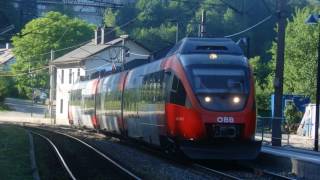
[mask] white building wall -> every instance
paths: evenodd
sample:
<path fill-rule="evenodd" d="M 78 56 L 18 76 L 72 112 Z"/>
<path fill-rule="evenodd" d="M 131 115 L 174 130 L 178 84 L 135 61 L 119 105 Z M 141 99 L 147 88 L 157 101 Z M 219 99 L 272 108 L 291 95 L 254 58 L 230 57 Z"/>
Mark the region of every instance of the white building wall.
<path fill-rule="evenodd" d="M 80 76 L 89 76 L 93 73 L 103 69 L 111 69 L 111 63 L 107 61 L 111 61 L 110 56 L 113 56 L 116 51 L 112 50 L 110 54 L 110 48 L 99 53 L 93 55 L 85 60 L 84 67 L 80 68 L 57 68 L 56 101 L 56 124 L 69 125 L 68 118 L 68 109 L 69 91 L 71 90 L 72 86 L 78 79 L 77 73 L 78 69 L 80 69 Z M 147 59 L 149 56 L 139 56 L 142 55 L 147 55 L 149 52 L 144 49 L 131 41 L 127 41 L 125 45 L 130 49 L 130 52 L 141 55 L 136 55 L 130 54 L 130 56 L 126 58 L 126 63 L 134 59 Z M 69 70 L 72 69 L 73 78 L 72 83 L 69 83 Z M 62 84 L 62 69 L 64 72 L 64 79 Z M 118 61 L 120 61 L 120 53 L 118 56 Z M 62 99 L 62 104 L 61 102 Z"/>
<path fill-rule="evenodd" d="M 80 77 L 85 75 L 85 72 L 83 68 L 57 68 L 56 95 L 56 124 L 67 125 L 69 125 L 68 118 L 68 110 L 69 92 L 72 88 L 73 84 L 80 80 Z M 79 76 L 78 76 L 78 70 L 80 74 L 80 76 Z"/>

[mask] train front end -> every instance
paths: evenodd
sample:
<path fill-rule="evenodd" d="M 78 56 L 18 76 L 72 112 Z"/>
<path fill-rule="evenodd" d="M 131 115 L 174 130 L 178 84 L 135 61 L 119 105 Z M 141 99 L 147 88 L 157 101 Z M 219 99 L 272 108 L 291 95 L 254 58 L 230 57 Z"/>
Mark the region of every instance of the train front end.
<path fill-rule="evenodd" d="M 255 159 L 261 150 L 261 142 L 255 140 L 256 118 L 256 111 L 253 75 L 247 60 L 242 54 L 241 50 L 233 41 L 226 39 L 219 39 L 215 41 L 211 39 L 205 39 L 201 41 L 197 39 L 187 39 L 184 46 L 180 50 L 179 55 L 174 56 L 178 69 L 175 73 L 181 81 L 181 85 L 185 90 L 185 104 L 177 106 L 174 110 L 167 107 L 169 127 L 169 133 L 175 136 L 181 150 L 189 157 L 195 159 Z"/>

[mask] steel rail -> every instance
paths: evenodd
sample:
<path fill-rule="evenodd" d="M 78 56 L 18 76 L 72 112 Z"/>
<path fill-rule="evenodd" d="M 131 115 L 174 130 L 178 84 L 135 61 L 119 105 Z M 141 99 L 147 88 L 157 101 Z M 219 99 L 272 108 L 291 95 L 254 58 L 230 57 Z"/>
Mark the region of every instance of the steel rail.
<path fill-rule="evenodd" d="M 48 130 L 41 128 L 35 127 L 38 129 L 44 130 L 45 131 L 49 131 L 53 133 L 56 133 L 61 135 L 66 136 L 79 142 L 83 144 L 94 151 L 105 159 L 110 162 L 117 167 L 127 174 L 133 178 L 137 180 L 141 180 L 141 178 L 139 177 L 129 170 L 128 170 L 122 166 L 118 163 L 113 160 L 97 149 L 85 142 L 77 138 L 67 134 L 55 131 Z"/>
<path fill-rule="evenodd" d="M 279 178 L 289 180 L 295 180 L 295 178 L 292 178 L 280 175 L 276 173 L 271 172 L 266 170 L 261 171 L 265 174 Z"/>
<path fill-rule="evenodd" d="M 73 174 L 68 166 L 65 161 L 58 149 L 52 141 L 48 138 L 40 134 L 36 133 L 32 131 L 30 131 L 31 133 L 39 136 L 49 142 L 50 144 L 53 148 L 57 154 L 64 167 L 69 175 L 71 179 L 76 180 L 75 176 Z"/>
<path fill-rule="evenodd" d="M 212 173 L 214 173 L 231 179 L 238 180 L 243 180 L 243 179 L 226 173 L 216 170 L 210 168 L 199 164 L 193 164 L 194 167 L 195 165 L 195 167 L 203 169 Z M 263 174 L 275 177 L 280 179 L 291 180 L 295 180 L 295 178 L 292 178 L 280 175 L 276 173 L 271 172 L 266 170 L 261 170 L 262 174 Z M 250 167 L 245 167 L 250 169 L 254 170 L 253 171 L 257 169 Z"/>
<path fill-rule="evenodd" d="M 208 171 L 214 174 L 222 176 L 228 178 L 235 180 L 242 180 L 242 179 L 232 175 L 216 170 L 209 168 L 199 164 L 193 164 L 194 167 L 202 169 L 206 171 Z"/>

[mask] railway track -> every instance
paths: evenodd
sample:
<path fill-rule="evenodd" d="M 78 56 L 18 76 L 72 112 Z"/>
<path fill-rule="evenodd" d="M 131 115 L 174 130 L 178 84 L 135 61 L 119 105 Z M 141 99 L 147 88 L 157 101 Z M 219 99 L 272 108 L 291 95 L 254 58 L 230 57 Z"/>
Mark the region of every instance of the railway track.
<path fill-rule="evenodd" d="M 80 139 L 64 133 L 47 130 L 41 128 L 27 127 L 27 131 L 28 130 L 35 136 L 39 137 L 47 142 L 51 146 L 54 151 L 50 151 L 55 153 L 63 168 L 68 175 L 68 179 L 130 179 L 142 179 L 136 175 L 132 172 L 113 160 L 109 157 L 98 150 L 94 147 L 88 144 Z M 65 176 L 60 178 L 65 179 Z"/>
<path fill-rule="evenodd" d="M 211 164 L 201 163 L 195 163 L 190 160 L 182 159 L 184 160 L 174 160 L 162 152 L 150 148 L 143 145 L 136 146 L 130 142 L 122 142 L 122 144 L 139 149 L 148 153 L 165 159 L 169 162 L 177 164 L 182 166 L 191 170 L 200 172 L 204 174 L 209 174 L 213 176 L 211 177 L 222 179 L 233 179 L 237 180 L 248 179 L 286 179 L 291 180 L 295 178 L 293 178 L 284 176 L 265 170 L 247 166 L 239 164 L 234 165 L 232 162 L 232 168 L 217 168 Z M 54 132 L 60 134 L 73 139 L 81 141 L 86 144 L 86 143 L 79 139 L 64 133 L 58 132 Z M 90 145 L 88 144 L 90 147 L 95 148 Z M 231 163 L 228 164 L 231 165 Z"/>
<path fill-rule="evenodd" d="M 224 170 L 226 169 L 218 169 L 209 167 L 205 165 L 195 163 L 195 164 L 192 165 L 193 167 L 202 171 L 219 176 L 223 179 L 241 180 L 248 179 L 257 179 L 276 180 L 294 180 L 295 178 L 288 177 L 265 170 L 255 168 L 246 166 L 237 165 L 235 165 L 239 167 L 231 169 Z"/>

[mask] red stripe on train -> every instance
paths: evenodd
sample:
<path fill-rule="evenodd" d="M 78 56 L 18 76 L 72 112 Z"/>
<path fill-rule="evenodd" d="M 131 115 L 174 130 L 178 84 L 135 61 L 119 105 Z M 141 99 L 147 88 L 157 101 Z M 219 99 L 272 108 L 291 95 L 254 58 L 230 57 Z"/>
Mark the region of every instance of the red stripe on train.
<path fill-rule="evenodd" d="M 200 114 L 196 111 L 193 109 L 186 108 L 186 107 L 174 104 L 167 103 L 165 107 L 166 111 L 166 115 L 168 127 L 168 133 L 173 136 L 178 136 L 194 140 L 204 137 L 205 133 L 205 128 L 201 120 Z"/>
<path fill-rule="evenodd" d="M 93 115 L 91 119 L 93 126 L 93 127 L 97 129 L 98 127 L 99 129 L 99 124 L 98 124 L 96 115 Z"/>

